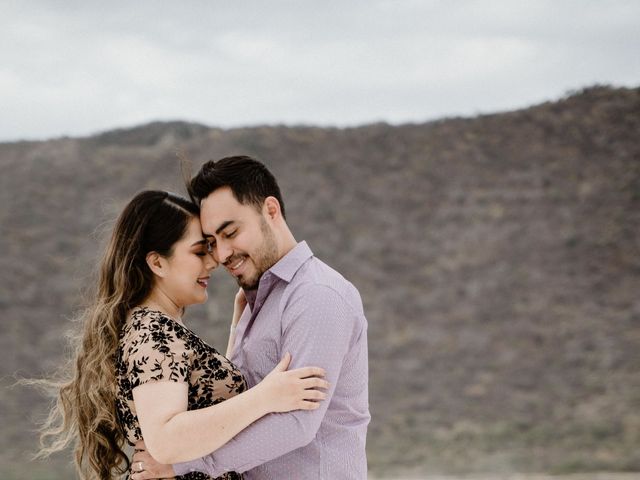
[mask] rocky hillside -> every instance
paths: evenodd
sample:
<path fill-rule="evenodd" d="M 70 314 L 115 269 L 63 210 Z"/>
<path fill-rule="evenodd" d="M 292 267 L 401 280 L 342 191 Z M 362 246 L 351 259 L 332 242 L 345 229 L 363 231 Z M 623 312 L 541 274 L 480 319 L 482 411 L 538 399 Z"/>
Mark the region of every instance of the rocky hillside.
<path fill-rule="evenodd" d="M 597 87 L 521 111 L 398 126 L 379 124 L 347 129 L 271 126 L 225 130 L 184 123 L 156 123 L 89 137 L 0 144 L 0 309 L 1 401 L 0 478 L 69 478 L 61 457 L 45 463 L 30 463 L 25 477 L 25 452 L 34 447 L 33 419 L 43 415 L 46 404 L 34 391 L 11 386 L 14 375 L 30 376 L 50 373 L 63 357 L 70 316 L 82 301 L 82 287 L 91 281 L 92 269 L 111 223 L 126 201 L 142 188 L 161 188 L 183 192 L 175 151 L 184 151 L 197 164 L 231 154 L 250 154 L 263 160 L 280 179 L 290 223 L 298 239 L 306 239 L 317 255 L 352 280 L 362 294 L 369 321 L 371 407 L 373 418 L 368 439 L 370 469 L 377 475 L 466 472 L 640 470 L 640 134 L 640 90 Z M 214 345 L 224 347 L 234 283 L 220 271 L 213 278 L 209 305 L 189 311 L 192 326 Z"/>

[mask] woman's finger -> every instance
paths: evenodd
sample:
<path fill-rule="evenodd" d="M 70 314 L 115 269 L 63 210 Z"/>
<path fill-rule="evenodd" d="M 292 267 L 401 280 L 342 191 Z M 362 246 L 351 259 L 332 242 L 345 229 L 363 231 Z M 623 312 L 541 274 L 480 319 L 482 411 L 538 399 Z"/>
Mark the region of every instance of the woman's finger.
<path fill-rule="evenodd" d="M 325 400 L 327 396 L 326 393 L 316 390 L 306 390 L 304 394 L 304 399 L 307 400 L 313 400 L 318 401 Z"/>
<path fill-rule="evenodd" d="M 140 451 L 135 451 L 133 456 L 132 459 L 132 464 L 136 463 L 141 461 L 144 462 L 149 458 L 149 454 L 144 450 L 138 450 Z"/>
<path fill-rule="evenodd" d="M 144 472 L 141 472 L 133 473 L 130 477 L 131 480 L 149 480 L 154 478 L 149 473 L 142 471 Z"/>
<path fill-rule="evenodd" d="M 306 378 L 301 380 L 302 385 L 306 389 L 316 388 L 329 389 L 330 383 L 324 379 L 315 377 Z"/>
<path fill-rule="evenodd" d="M 324 377 L 326 374 L 325 370 L 319 367 L 304 367 L 289 371 L 294 375 L 299 378 L 316 377 Z"/>
<path fill-rule="evenodd" d="M 304 400 L 299 403 L 298 408 L 302 410 L 315 410 L 319 408 L 320 404 L 321 403 L 310 401 L 306 401 Z"/>

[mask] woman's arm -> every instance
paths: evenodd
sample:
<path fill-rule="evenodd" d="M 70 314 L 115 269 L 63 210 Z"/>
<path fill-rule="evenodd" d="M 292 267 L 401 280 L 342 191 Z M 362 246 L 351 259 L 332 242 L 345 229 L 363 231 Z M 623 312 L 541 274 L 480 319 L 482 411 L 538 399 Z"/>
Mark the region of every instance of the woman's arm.
<path fill-rule="evenodd" d="M 242 288 L 240 288 L 235 297 L 234 302 L 234 309 L 230 331 L 228 345 L 225 357 L 230 358 L 232 354 L 235 341 L 236 333 L 236 328 L 242 314 L 247 304 L 247 301 Z"/>
<path fill-rule="evenodd" d="M 318 401 L 326 398 L 324 393 L 313 388 L 328 388 L 328 383 L 319 377 L 324 376 L 324 370 L 315 366 L 286 371 L 292 357 L 287 353 L 283 359 L 265 379 L 253 388 L 219 404 L 198 410 L 187 411 L 188 387 L 186 383 L 164 382 L 147 383 L 133 389 L 133 396 L 140 427 L 148 452 L 160 463 L 171 464 L 199 458 L 216 450 L 256 420 L 269 413 L 296 410 L 313 410 L 318 408 Z"/>

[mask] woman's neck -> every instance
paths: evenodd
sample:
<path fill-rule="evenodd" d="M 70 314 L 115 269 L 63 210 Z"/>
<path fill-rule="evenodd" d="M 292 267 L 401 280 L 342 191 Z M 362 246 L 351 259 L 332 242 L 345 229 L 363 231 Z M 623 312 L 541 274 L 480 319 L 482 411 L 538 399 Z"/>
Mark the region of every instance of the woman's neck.
<path fill-rule="evenodd" d="M 145 300 L 141 303 L 140 307 L 147 307 L 152 310 L 157 310 L 182 324 L 182 316 L 184 308 L 175 302 L 163 292 L 156 289 L 154 289 Z"/>

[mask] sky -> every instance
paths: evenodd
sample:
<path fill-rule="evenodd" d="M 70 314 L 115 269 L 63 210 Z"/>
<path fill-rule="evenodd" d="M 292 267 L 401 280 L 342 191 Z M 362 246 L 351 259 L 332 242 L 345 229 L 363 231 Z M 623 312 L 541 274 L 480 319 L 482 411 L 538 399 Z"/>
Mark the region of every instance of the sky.
<path fill-rule="evenodd" d="M 185 120 L 223 128 L 268 124 L 353 126 L 382 121 L 397 124 L 512 110 L 555 99 L 592 84 L 640 87 L 640 0 L 333 0 L 161 1 L 3 1 L 0 16 L 0 141 L 79 136 L 156 121 Z"/>

